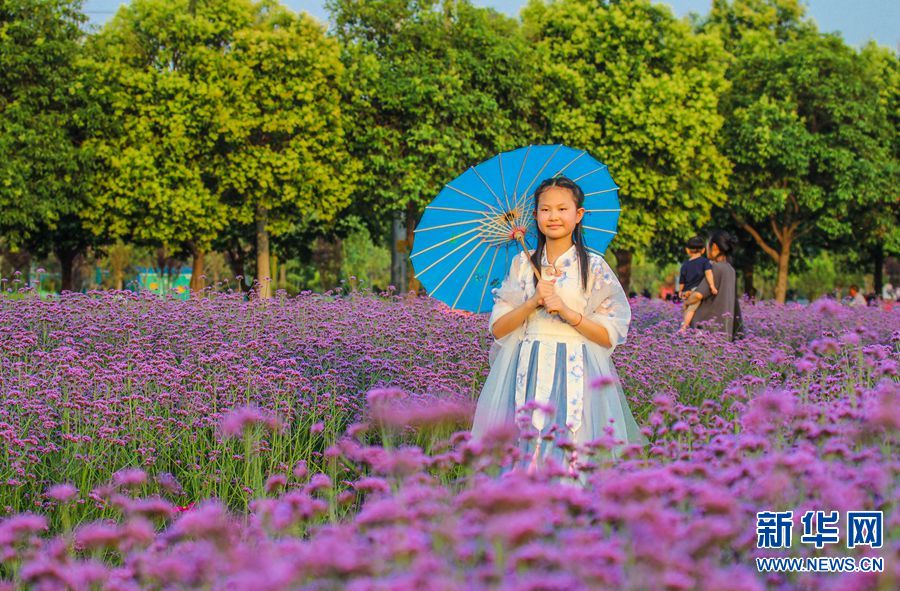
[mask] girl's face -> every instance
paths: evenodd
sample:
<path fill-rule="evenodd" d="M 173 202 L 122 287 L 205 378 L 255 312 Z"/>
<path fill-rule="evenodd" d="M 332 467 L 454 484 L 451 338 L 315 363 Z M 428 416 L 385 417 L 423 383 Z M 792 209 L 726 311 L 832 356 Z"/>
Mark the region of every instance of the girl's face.
<path fill-rule="evenodd" d="M 576 226 L 583 218 L 585 207 L 577 208 L 574 195 L 571 190 L 562 187 L 552 186 L 543 192 L 539 197 L 536 215 L 536 220 L 539 230 L 549 239 L 560 239 L 572 234 Z"/>

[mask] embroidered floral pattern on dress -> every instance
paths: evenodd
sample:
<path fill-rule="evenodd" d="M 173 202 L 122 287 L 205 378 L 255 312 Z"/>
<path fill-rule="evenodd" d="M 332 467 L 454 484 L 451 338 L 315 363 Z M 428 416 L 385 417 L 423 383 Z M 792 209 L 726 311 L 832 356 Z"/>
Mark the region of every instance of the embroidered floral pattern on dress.
<path fill-rule="evenodd" d="M 543 308 L 539 308 L 527 319 L 524 332 L 526 336 L 520 349 L 516 372 L 516 405 L 519 409 L 525 404 L 529 367 L 535 342 L 542 343 L 538 350 L 535 392 L 535 402 L 549 404 L 556 380 L 557 345 L 563 343 L 566 349 L 564 372 L 566 397 L 566 423 L 571 431 L 577 431 L 582 422 L 584 381 L 585 375 L 583 345 L 588 340 L 557 314 L 550 314 Z M 588 294 L 582 292 L 577 251 L 574 244 L 555 261 L 557 269 L 565 269 L 561 276 L 555 278 L 557 292 L 568 307 L 589 317 L 613 318 L 615 306 L 606 288 L 614 283 L 609 266 L 597 255 L 589 254 L 590 273 Z M 523 264 L 519 265 L 519 284 L 525 283 L 525 300 L 535 293 L 530 266 L 521 254 Z M 549 428 L 551 416 L 537 409 L 532 415 L 532 424 L 542 430 Z M 552 269 L 545 252 L 542 258 L 542 277 L 547 280 L 553 280 Z M 609 329 L 613 344 L 618 342 L 618 331 Z M 627 322 L 621 332 L 627 331 Z"/>
<path fill-rule="evenodd" d="M 605 328 L 610 340 L 609 348 L 591 341 L 557 315 L 540 308 L 532 312 L 524 323 L 500 338 L 494 338 L 489 356 L 491 370 L 480 395 L 473 424 L 472 436 L 480 436 L 494 425 L 515 422 L 529 390 L 534 392 L 531 423 L 545 435 L 558 424 L 572 440 L 584 443 L 604 436 L 607 429 L 612 428 L 614 438 L 636 442 L 643 441 L 620 386 L 598 392 L 587 384 L 595 378 L 607 375 L 614 379 L 615 371 L 610 357 L 614 349 L 625 340 L 631 317 L 628 299 L 608 264 L 600 255 L 588 253 L 587 289 L 583 291 L 577 251 L 574 246 L 556 261 L 561 273 L 556 285 L 557 292 L 567 307 L 582 314 L 585 321 L 589 320 Z M 520 253 L 509 263 L 509 272 L 501 286 L 492 290 L 494 304 L 488 324 L 491 331 L 496 321 L 535 295 L 534 279 L 528 253 Z M 540 267 L 544 279 L 553 279 L 548 265 Z M 552 406 L 557 406 L 563 414 L 544 413 Z"/>

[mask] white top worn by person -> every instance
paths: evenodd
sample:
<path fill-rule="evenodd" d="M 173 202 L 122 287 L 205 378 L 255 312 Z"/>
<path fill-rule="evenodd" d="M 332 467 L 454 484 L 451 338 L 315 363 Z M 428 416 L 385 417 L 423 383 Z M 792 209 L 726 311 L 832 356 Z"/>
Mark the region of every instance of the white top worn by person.
<path fill-rule="evenodd" d="M 857 286 L 851 285 L 849 289 L 849 294 L 850 298 L 849 305 L 852 307 L 867 307 L 867 302 L 865 298 Z"/>

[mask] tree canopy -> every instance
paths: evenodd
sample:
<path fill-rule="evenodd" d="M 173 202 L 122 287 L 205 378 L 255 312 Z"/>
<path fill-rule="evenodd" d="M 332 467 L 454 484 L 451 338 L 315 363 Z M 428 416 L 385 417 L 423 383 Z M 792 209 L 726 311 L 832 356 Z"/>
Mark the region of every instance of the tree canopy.
<path fill-rule="evenodd" d="M 55 252 L 63 263 L 63 289 L 70 289 L 71 261 L 75 253 L 94 243 L 90 234 L 84 231 L 81 219 L 91 187 L 91 155 L 83 146 L 84 134 L 94 114 L 85 95 L 79 61 L 79 51 L 84 17 L 74 0 L 6 0 L 0 9 L 0 233 L 7 249 L 14 251 L 25 248 L 36 254 Z"/>
<path fill-rule="evenodd" d="M 0 249 L 20 265 L 28 253 L 60 259 L 64 288 L 70 288 L 76 256 L 122 241 L 157 250 L 161 260 L 193 260 L 192 289 L 200 289 L 206 253 L 222 251 L 236 275 L 254 276 L 266 298 L 276 262 L 299 257 L 334 272 L 342 238 L 363 224 L 374 242 L 392 245 L 391 283 L 406 289 L 409 254 L 420 213 L 448 181 L 495 154 L 530 144 L 560 143 L 583 149 L 607 164 L 620 189 L 622 215 L 612 248 L 623 285 L 628 286 L 632 253 L 661 262 L 680 258 L 682 241 L 713 225 L 737 230 L 745 239 L 736 261 L 749 288 L 755 264 L 777 269 L 776 298 L 786 298 L 789 269 L 797 270 L 823 250 L 852 252 L 851 260 L 873 265 L 877 288 L 885 256 L 900 253 L 900 226 L 897 222 L 900 68 L 896 51 L 873 44 L 852 49 L 836 34 L 821 34 L 799 0 L 715 0 L 707 16 L 678 19 L 666 5 L 646 0 L 531 0 L 517 20 L 465 0 L 327 0 L 331 27 L 270 0 L 132 0 L 98 31 L 85 32 L 79 0 L 7 0 L 0 5 Z"/>
<path fill-rule="evenodd" d="M 449 2 L 402 0 L 377 0 L 366 2 L 331 0 L 326 3 L 334 20 L 336 37 L 341 41 L 352 84 L 345 91 L 352 124 L 352 153 L 363 165 L 359 185 L 353 196 L 354 208 L 361 208 L 373 234 L 381 234 L 393 212 L 401 212 L 406 222 L 406 251 L 411 250 L 414 226 L 425 205 L 436 196 L 442 186 L 469 167 L 499 152 L 542 139 L 533 127 L 534 61 L 515 21 L 493 10 L 474 7 L 469 1 Z"/>
<path fill-rule="evenodd" d="M 808 240 L 830 241 L 853 235 L 861 211 L 887 211 L 897 200 L 896 182 L 891 182 L 891 169 L 895 166 L 892 145 L 896 132 L 890 124 L 877 68 L 867 65 L 865 56 L 847 46 L 837 36 L 820 34 L 802 21 L 802 13 L 794 2 L 718 2 L 712 13 L 712 24 L 722 23 L 735 38 L 729 70 L 730 89 L 723 95 L 720 106 L 726 122 L 722 130 L 722 150 L 734 165 L 727 208 L 741 227 L 751 234 L 760 248 L 778 265 L 776 300 L 785 300 L 790 255 L 796 242 Z M 732 22 L 735 11 L 745 16 L 750 31 L 738 34 L 741 25 Z M 765 10 L 763 16 L 750 19 L 748 6 Z M 773 13 L 782 18 L 762 18 Z"/>
<path fill-rule="evenodd" d="M 562 0 L 547 4 L 539 0 L 532 0 L 523 14 L 525 31 L 536 45 L 542 67 L 537 80 L 541 113 L 549 140 L 583 148 L 608 165 L 619 187 L 623 211 L 613 249 L 622 253 L 688 237 L 709 220 L 711 208 L 724 203 L 730 165 L 717 148 L 715 138 L 724 121 L 717 109 L 719 96 L 725 89 L 726 56 L 717 35 L 693 32 L 687 22 L 676 19 L 668 7 L 645 0 L 597 1 Z"/>

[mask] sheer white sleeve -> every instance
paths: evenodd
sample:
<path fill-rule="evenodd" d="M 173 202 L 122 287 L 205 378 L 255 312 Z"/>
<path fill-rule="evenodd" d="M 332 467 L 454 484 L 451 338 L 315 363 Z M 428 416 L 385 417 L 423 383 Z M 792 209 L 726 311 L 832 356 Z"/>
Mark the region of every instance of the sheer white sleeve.
<path fill-rule="evenodd" d="M 520 253 L 512 261 L 510 269 L 500 287 L 492 289 L 494 303 L 489 320 L 489 332 L 493 337 L 493 327 L 496 321 L 525 302 L 528 298 L 526 291 L 526 282 L 527 277 L 523 277 L 523 265 L 527 265 L 524 253 Z M 492 366 L 497 354 L 501 348 L 508 344 L 522 339 L 524 335 L 525 322 L 519 328 L 499 339 L 494 338 L 489 355 L 489 361 Z"/>
<path fill-rule="evenodd" d="M 610 353 L 620 344 L 625 343 L 631 319 L 631 311 L 628 299 L 618 279 L 608 264 L 602 257 L 594 256 L 590 260 L 591 265 L 589 279 L 592 283 L 590 292 L 585 309 L 586 318 L 603 326 L 608 332 L 611 344 Z"/>

